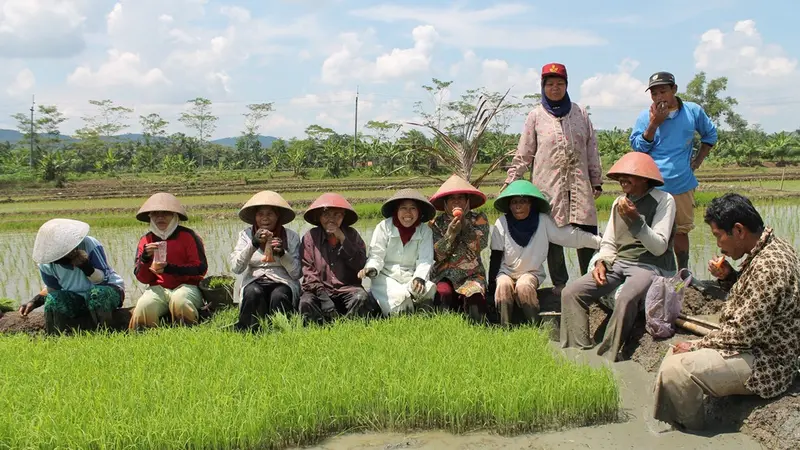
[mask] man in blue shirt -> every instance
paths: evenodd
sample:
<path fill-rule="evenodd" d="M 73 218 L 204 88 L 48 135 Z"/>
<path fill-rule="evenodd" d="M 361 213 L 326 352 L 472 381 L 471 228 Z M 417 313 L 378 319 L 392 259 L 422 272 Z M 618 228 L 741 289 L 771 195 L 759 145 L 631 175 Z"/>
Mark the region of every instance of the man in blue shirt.
<path fill-rule="evenodd" d="M 689 251 L 689 233 L 694 227 L 694 193 L 698 183 L 694 173 L 718 140 L 716 127 L 699 104 L 681 100 L 677 95 L 677 88 L 673 74 L 666 72 L 657 72 L 650 77 L 648 87 L 653 103 L 649 108 L 640 113 L 630 137 L 631 148 L 635 151 L 647 153 L 654 159 L 664 179 L 664 185 L 660 188 L 674 196 L 676 207 L 676 215 L 675 220 L 677 229 L 674 241 L 674 249 L 679 270 L 688 267 Z M 697 155 L 692 159 L 694 132 L 699 133 L 701 145 Z"/>

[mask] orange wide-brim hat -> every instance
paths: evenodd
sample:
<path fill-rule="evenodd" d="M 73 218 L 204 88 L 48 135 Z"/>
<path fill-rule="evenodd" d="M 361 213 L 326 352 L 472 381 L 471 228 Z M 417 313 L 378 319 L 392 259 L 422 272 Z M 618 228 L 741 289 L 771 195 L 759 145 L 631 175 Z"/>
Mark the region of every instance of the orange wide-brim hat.
<path fill-rule="evenodd" d="M 664 186 L 663 176 L 652 157 L 645 153 L 633 151 L 625 154 L 611 167 L 607 174 L 608 177 L 616 180 L 618 175 L 630 175 L 637 176 L 648 179 L 656 186 Z"/>
<path fill-rule="evenodd" d="M 467 181 L 459 176 L 454 174 L 449 179 L 445 181 L 434 195 L 430 199 L 430 201 L 438 211 L 444 211 L 444 206 L 445 198 L 451 195 L 464 194 L 468 196 L 470 209 L 475 209 L 483 205 L 486 201 L 486 195 L 472 185 Z"/>

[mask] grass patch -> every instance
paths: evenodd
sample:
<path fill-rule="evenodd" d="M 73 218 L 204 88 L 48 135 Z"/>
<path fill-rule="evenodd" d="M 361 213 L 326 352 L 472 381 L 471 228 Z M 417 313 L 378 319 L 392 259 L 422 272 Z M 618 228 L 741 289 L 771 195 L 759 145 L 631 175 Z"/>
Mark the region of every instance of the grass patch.
<path fill-rule="evenodd" d="M 2 297 L 1 299 L 0 297 L 0 313 L 10 312 L 16 310 L 16 308 L 17 302 L 9 298 Z"/>
<path fill-rule="evenodd" d="M 580 365 L 552 351 L 546 333 L 529 327 L 510 331 L 472 326 L 459 316 L 449 314 L 432 317 L 411 316 L 373 322 L 345 321 L 326 328 L 299 328 L 297 322 L 278 321 L 272 333 L 246 335 L 225 331 L 219 325 L 234 321 L 233 310 L 206 324 L 195 328 L 164 328 L 133 336 L 124 333 L 84 335 L 58 338 L 0 337 L 5 356 L 0 363 L 0 399 L 0 448 L 277 448 L 310 443 L 333 433 L 360 430 L 386 430 L 441 429 L 457 433 L 486 428 L 503 433 L 531 432 L 565 426 L 579 426 L 616 420 L 619 409 L 619 389 L 610 369 Z"/>

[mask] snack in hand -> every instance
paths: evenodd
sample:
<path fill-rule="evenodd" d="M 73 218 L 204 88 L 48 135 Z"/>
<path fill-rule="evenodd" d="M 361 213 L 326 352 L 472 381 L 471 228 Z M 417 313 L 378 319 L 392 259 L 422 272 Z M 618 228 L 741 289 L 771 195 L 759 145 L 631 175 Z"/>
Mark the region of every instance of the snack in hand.
<path fill-rule="evenodd" d="M 725 262 L 725 257 L 723 256 L 719 256 L 718 258 L 712 261 L 712 264 L 717 268 L 721 270 Z"/>
<path fill-rule="evenodd" d="M 463 214 L 463 210 L 460 208 L 454 208 L 453 211 L 453 216 L 456 218 L 460 218 Z"/>

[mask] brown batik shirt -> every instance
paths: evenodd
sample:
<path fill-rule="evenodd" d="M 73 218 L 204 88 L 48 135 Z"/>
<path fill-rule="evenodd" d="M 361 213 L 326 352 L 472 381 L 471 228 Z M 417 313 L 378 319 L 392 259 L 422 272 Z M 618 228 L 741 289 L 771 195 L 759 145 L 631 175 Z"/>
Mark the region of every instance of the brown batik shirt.
<path fill-rule="evenodd" d="M 795 249 L 784 240 L 774 236 L 772 228 L 766 228 L 757 244 L 743 262 L 736 283 L 731 287 L 726 304 L 721 313 L 720 320 L 721 329 L 712 332 L 693 345 L 694 348 L 706 348 L 718 350 L 725 358 L 743 352 L 751 352 L 754 357 L 751 376 L 744 385 L 754 393 L 764 398 L 774 397 L 786 391 L 791 384 L 798 370 L 798 358 L 800 354 L 800 269 Z"/>

